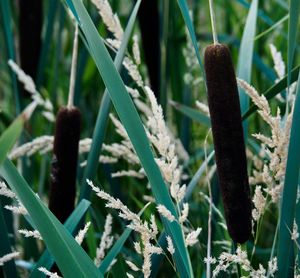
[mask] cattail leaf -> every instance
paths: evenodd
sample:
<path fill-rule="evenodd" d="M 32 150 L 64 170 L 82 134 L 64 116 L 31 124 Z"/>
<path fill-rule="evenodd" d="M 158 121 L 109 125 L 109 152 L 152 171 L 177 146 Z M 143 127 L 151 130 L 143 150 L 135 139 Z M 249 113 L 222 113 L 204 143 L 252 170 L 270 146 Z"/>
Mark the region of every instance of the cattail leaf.
<path fill-rule="evenodd" d="M 263 10 L 259 9 L 258 12 L 258 17 L 263 21 L 270 26 L 271 26 L 275 23 L 274 22 Z M 235 0 L 239 3 L 246 8 L 248 9 L 252 6 L 245 0 Z"/>
<path fill-rule="evenodd" d="M 251 77 L 253 58 L 254 47 L 257 15 L 258 7 L 258 0 L 252 0 L 251 7 L 250 7 L 246 22 L 244 29 L 240 47 L 239 51 L 237 71 L 237 76 L 241 79 L 245 80 L 246 82 L 251 83 Z M 241 110 L 242 114 L 246 112 L 249 107 L 249 97 L 244 90 L 239 89 Z M 247 138 L 247 131 L 248 127 L 246 122 L 243 124 L 244 130 L 244 134 Z"/>
<path fill-rule="evenodd" d="M 188 201 L 190 199 L 195 188 L 198 183 L 198 182 L 207 168 L 208 166 L 208 164 L 214 156 L 214 151 L 212 151 L 207 157 L 196 172 L 187 186 L 187 188 L 186 193 L 184 197 L 184 201 Z"/>
<path fill-rule="evenodd" d="M 3 213 L 3 206 L 0 198 L 0 239 L 1 237 L 0 244 L 0 257 L 12 252 L 12 251 L 9 234 L 7 228 Z M 16 265 L 14 260 L 12 260 L 3 265 L 3 270 L 5 274 L 4 276 L 7 277 L 19 277 L 17 272 Z M 1 274 L 1 268 L 0 270 L 0 276 Z"/>
<path fill-rule="evenodd" d="M 158 204 L 163 204 L 171 213 L 177 217 L 177 213 L 159 168 L 154 159 L 149 142 L 140 118 L 134 105 L 117 70 L 114 65 L 109 54 L 88 13 L 80 0 L 67 0 L 67 3 L 72 2 L 80 19 L 79 25 L 83 32 L 88 43 L 90 52 L 96 64 L 108 91 L 115 108 L 124 126 L 145 171 L 150 183 L 155 199 Z M 177 268 L 180 276 L 185 277 L 193 277 L 191 263 L 184 240 L 181 228 L 178 222 L 174 221 L 171 223 L 163 218 L 164 226 L 174 242 L 176 251 L 174 257 Z"/>
<path fill-rule="evenodd" d="M 49 251 L 54 257 L 56 262 L 64 277 L 84 277 L 88 278 L 95 277 L 103 277 L 96 267 L 93 262 L 70 234 L 34 193 L 24 179 L 18 172 L 14 165 L 7 158 L 0 168 L 0 174 L 10 187 L 17 195 L 21 202 L 27 210 L 32 219 L 33 223 L 40 233 Z"/>
<path fill-rule="evenodd" d="M 184 115 L 195 121 L 208 127 L 210 127 L 211 123 L 210 122 L 210 118 L 199 111 L 183 104 L 176 102 L 172 102 L 172 105 L 173 107 Z"/>
<path fill-rule="evenodd" d="M 286 21 L 289 19 L 289 15 L 288 14 L 284 16 L 273 25 L 269 28 L 267 30 L 263 31 L 255 37 L 255 40 L 257 40 L 268 34 L 279 27 L 281 25 Z"/>
<path fill-rule="evenodd" d="M 293 230 L 293 224 L 295 216 L 296 201 L 297 195 L 298 184 L 300 164 L 300 131 L 299 127 L 300 123 L 300 73 L 298 79 L 296 98 L 295 102 L 290 137 L 285 175 L 284 186 L 282 196 L 280 214 L 280 220 L 278 244 L 278 250 L 277 254 L 278 258 L 278 277 L 287 277 L 290 265 L 295 263 L 293 262 L 289 261 L 291 248 L 293 248 L 293 242 L 291 238 L 291 233 Z"/>
<path fill-rule="evenodd" d="M 8 0 L 1 0 L 0 3 L 0 9 L 3 27 L 4 28 L 5 42 L 7 48 L 8 54 L 8 59 L 16 60 L 15 59 L 16 55 L 15 54 L 14 39 L 12 29 L 12 24 L 11 19 L 12 21 L 11 12 L 11 8 L 10 6 L 12 2 Z M 16 114 L 19 114 L 21 111 L 21 99 L 17 81 L 16 75 L 10 70 L 14 95 L 15 99 Z"/>
<path fill-rule="evenodd" d="M 95 127 L 93 133 L 92 143 L 91 148 L 88 155 L 87 161 L 87 165 L 84 172 L 80 194 L 80 198 L 87 198 L 88 200 L 91 190 L 91 188 L 87 185 L 86 180 L 87 179 L 93 180 L 96 174 L 97 167 L 95 166 L 98 162 L 104 140 L 110 110 L 111 106 L 111 101 L 107 89 L 105 89 L 100 105 Z M 115 58 L 114 63 L 117 69 L 120 70 L 131 34 L 136 20 L 137 14 L 142 0 L 137 1 L 133 10 L 131 14 L 122 39 L 121 45 L 119 49 Z M 88 44 L 85 45 L 88 46 Z"/>
<path fill-rule="evenodd" d="M 47 21 L 45 29 L 45 34 L 43 40 L 42 45 L 37 72 L 36 79 L 36 85 L 38 89 L 39 89 L 43 81 L 44 73 L 44 69 L 46 68 L 47 58 L 50 52 L 49 49 L 51 45 L 51 43 L 54 27 L 55 26 L 54 21 L 55 21 L 58 4 L 60 3 L 59 0 L 52 0 L 51 2 L 50 0 L 47 9 L 47 15 L 44 17 L 47 18 Z"/>
<path fill-rule="evenodd" d="M 286 76 L 279 81 L 279 82 L 272 86 L 262 94 L 269 100 L 276 96 L 276 95 L 280 93 L 285 89 L 286 89 L 288 85 L 287 82 L 287 75 L 284 75 Z M 297 81 L 298 76 L 299 72 L 300 66 L 296 66 L 291 72 L 291 83 Z M 253 105 L 243 114 L 243 120 L 244 120 L 254 113 L 257 109 L 257 106 Z"/>
<path fill-rule="evenodd" d="M 24 121 L 24 117 L 20 116 L 14 120 L 10 126 L 4 131 L 0 138 L 0 164 L 2 164 L 6 157 L 8 152 L 9 152 L 14 145 L 21 134 L 21 133 L 23 129 Z"/>
<path fill-rule="evenodd" d="M 190 36 L 196 55 L 202 73 L 205 80 L 205 75 L 204 66 L 201 58 L 200 53 L 198 46 L 197 38 L 196 37 L 194 28 L 189 11 L 189 9 L 186 0 L 177 0 L 179 6 L 183 17 Z"/>
<path fill-rule="evenodd" d="M 74 236 L 78 229 L 78 226 L 85 215 L 91 203 L 85 199 L 81 201 L 64 224 L 65 228 Z M 30 278 L 37 278 L 41 277 L 42 273 L 37 269 L 40 267 L 44 267 L 48 269 L 50 269 L 54 263 L 54 259 L 50 252 L 46 249 L 44 252 L 36 264 L 35 264 L 33 269 L 30 275 Z"/>
<path fill-rule="evenodd" d="M 292 68 L 294 59 L 295 49 L 296 51 L 297 39 L 297 33 L 298 25 L 300 10 L 300 1 L 298 0 L 290 0 L 289 3 L 289 17 L 288 38 L 288 60 L 287 67 L 288 81 L 288 85 L 290 85 L 291 73 Z"/>

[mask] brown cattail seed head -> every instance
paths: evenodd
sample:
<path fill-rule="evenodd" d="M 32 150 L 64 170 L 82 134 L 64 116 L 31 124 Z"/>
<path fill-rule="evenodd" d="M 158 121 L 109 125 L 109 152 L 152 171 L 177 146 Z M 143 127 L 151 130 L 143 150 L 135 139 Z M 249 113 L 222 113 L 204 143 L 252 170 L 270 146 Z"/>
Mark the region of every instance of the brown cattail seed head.
<path fill-rule="evenodd" d="M 241 113 L 236 79 L 230 53 L 227 47 L 220 44 L 207 46 L 205 53 L 205 69 L 207 81 L 208 97 L 208 101 L 210 113 L 218 176 L 228 230 L 231 237 L 235 242 L 242 243 L 248 240 L 251 234 L 251 213 L 252 209 L 247 171 L 247 165 L 242 125 Z"/>
<path fill-rule="evenodd" d="M 74 206 L 76 194 L 76 179 L 78 155 L 78 150 L 80 135 L 80 128 L 81 114 L 79 110 L 73 107 L 74 108 L 61 108 L 57 114 L 55 132 L 52 167 L 51 174 L 51 183 L 49 201 L 49 208 L 59 220 L 63 223 L 68 217 L 74 209 Z"/>
<path fill-rule="evenodd" d="M 34 79 L 36 79 L 36 77 L 38 66 L 41 47 L 41 38 L 43 19 L 43 0 L 18 0 L 20 10 L 19 17 L 19 34 L 20 52 L 21 68 L 29 75 Z M 31 96 L 26 90 L 22 89 L 24 96 Z"/>

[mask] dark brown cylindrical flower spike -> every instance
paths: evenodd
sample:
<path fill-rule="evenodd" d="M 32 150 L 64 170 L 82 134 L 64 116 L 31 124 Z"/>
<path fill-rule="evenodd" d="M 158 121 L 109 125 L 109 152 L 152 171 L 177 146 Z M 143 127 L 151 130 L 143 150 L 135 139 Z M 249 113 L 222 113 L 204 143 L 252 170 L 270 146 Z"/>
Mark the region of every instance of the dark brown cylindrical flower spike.
<path fill-rule="evenodd" d="M 138 16 L 140 25 L 142 41 L 145 59 L 148 69 L 150 80 L 151 88 L 155 94 L 156 98 L 160 101 L 160 31 L 159 2 L 156 0 L 142 0 L 138 14 Z"/>
<path fill-rule="evenodd" d="M 243 243 L 248 240 L 251 234 L 251 213 L 252 209 L 248 179 L 247 170 L 247 165 L 240 107 L 238 91 L 234 69 L 229 49 L 226 46 L 219 44 L 207 46 L 205 53 L 205 69 L 207 81 L 208 99 L 214 144 L 217 170 L 224 208 L 228 231 L 232 239 L 236 242 Z"/>
<path fill-rule="evenodd" d="M 21 66 L 24 71 L 28 74 L 34 79 L 36 78 L 37 70 L 39 61 L 39 57 L 41 48 L 41 36 L 43 17 L 43 0 L 19 0 L 19 13 L 20 11 L 19 19 L 20 53 Z M 24 94 L 29 96 L 30 94 L 24 90 L 23 91 Z"/>
<path fill-rule="evenodd" d="M 78 150 L 80 135 L 81 112 L 76 108 L 61 108 L 57 114 L 55 132 L 53 155 L 51 174 L 51 181 L 49 201 L 49 208 L 59 220 L 63 223 L 68 217 L 74 209 L 74 206 L 76 194 L 76 179 L 78 155 Z"/>

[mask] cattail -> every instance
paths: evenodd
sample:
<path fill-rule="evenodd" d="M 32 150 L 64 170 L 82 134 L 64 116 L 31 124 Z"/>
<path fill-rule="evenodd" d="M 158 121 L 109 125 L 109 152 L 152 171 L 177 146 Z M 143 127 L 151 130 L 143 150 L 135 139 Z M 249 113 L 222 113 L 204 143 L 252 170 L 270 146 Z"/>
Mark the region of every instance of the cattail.
<path fill-rule="evenodd" d="M 80 127 L 81 113 L 77 108 L 73 107 L 74 108 L 61 108 L 57 115 L 55 131 L 52 166 L 51 177 L 51 183 L 49 201 L 49 208 L 59 220 L 63 223 L 68 217 L 74 209 L 76 193 L 76 178 L 78 155 L 78 150 L 80 135 Z"/>
<path fill-rule="evenodd" d="M 49 208 L 62 223 L 65 221 L 74 209 L 76 193 L 76 179 L 78 156 L 78 152 L 80 136 L 80 130 L 81 114 L 78 108 L 73 106 L 76 74 L 76 70 L 78 47 L 78 26 L 76 23 L 75 30 L 73 52 L 68 101 L 67 107 L 61 108 L 57 114 L 55 131 L 53 153 L 53 157 L 51 177 L 51 183 L 49 199 Z"/>
<path fill-rule="evenodd" d="M 208 95 L 208 101 L 211 119 L 212 129 L 215 151 L 217 170 L 222 197 L 227 225 L 229 234 L 234 241 L 239 243 L 243 243 L 248 240 L 251 234 L 251 203 L 249 186 L 247 172 L 247 166 L 240 108 L 238 90 L 234 70 L 230 53 L 226 46 L 219 44 L 214 44 L 206 48 L 205 55 L 205 69 L 207 81 Z"/>
<path fill-rule="evenodd" d="M 43 0 L 19 0 L 19 28 L 20 55 L 21 65 L 22 69 L 34 79 L 36 78 L 37 71 L 41 46 L 41 36 L 42 26 L 43 10 L 42 8 L 43 4 Z M 27 91 L 23 90 L 24 95 L 28 95 Z"/>
<path fill-rule="evenodd" d="M 151 87 L 155 95 L 158 100 L 161 98 L 159 93 L 160 89 L 160 38 L 159 17 L 158 0 L 143 0 L 141 4 L 138 15 L 141 32 L 142 42 L 144 51 L 145 61 L 147 65 L 148 69 Z M 148 23 L 151 22 L 151 24 Z"/>

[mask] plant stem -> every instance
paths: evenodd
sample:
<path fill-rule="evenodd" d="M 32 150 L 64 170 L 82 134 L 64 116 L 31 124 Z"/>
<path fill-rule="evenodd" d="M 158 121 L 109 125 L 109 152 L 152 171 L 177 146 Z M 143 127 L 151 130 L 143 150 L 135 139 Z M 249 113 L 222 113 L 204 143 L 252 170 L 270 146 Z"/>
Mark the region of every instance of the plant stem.
<path fill-rule="evenodd" d="M 208 231 L 207 250 L 207 264 L 206 277 L 209 278 L 211 277 L 211 259 L 210 261 L 211 255 L 211 230 L 212 210 L 213 204 L 212 195 L 211 186 L 208 175 L 208 163 L 206 163 L 206 175 L 208 187 L 209 195 L 209 208 L 208 227 Z M 204 145 L 205 159 L 207 162 L 207 147 L 206 149 L 207 143 L 207 139 L 211 132 L 211 130 L 210 128 L 206 136 Z"/>
<path fill-rule="evenodd" d="M 75 31 L 73 47 L 72 59 L 71 72 L 70 79 L 69 92 L 68 99 L 68 103 L 67 105 L 69 109 L 72 107 L 73 107 L 74 101 L 74 96 L 76 76 L 77 61 L 78 49 L 78 25 L 76 22 L 75 27 Z"/>
<path fill-rule="evenodd" d="M 213 7 L 213 0 L 209 0 L 210 17 L 211 19 L 212 32 L 214 44 L 218 44 L 218 41 L 216 28 L 215 15 Z"/>

